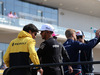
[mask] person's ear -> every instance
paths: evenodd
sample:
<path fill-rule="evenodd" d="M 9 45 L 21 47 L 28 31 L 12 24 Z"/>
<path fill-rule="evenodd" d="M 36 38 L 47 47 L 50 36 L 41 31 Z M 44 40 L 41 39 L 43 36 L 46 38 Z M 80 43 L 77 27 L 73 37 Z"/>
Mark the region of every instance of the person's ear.
<path fill-rule="evenodd" d="M 70 35 L 73 37 L 74 37 L 74 34 Z"/>
<path fill-rule="evenodd" d="M 29 32 L 30 35 L 32 33 L 30 29 Z"/>
<path fill-rule="evenodd" d="M 83 34 L 83 38 L 85 38 L 85 36 Z"/>

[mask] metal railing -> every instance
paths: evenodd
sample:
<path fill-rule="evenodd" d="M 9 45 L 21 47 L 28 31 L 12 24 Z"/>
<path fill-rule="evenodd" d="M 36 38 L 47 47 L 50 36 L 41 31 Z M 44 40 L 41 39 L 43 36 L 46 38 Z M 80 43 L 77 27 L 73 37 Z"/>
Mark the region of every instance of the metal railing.
<path fill-rule="evenodd" d="M 19 14 L 20 18 L 33 20 L 34 21 L 42 22 L 52 24 L 57 24 L 57 21 L 54 19 L 46 18 L 42 16 L 39 16 L 26 13 L 19 12 Z"/>
<path fill-rule="evenodd" d="M 61 63 L 55 63 L 51 64 L 53 63 L 49 64 L 45 64 L 35 65 L 31 65 L 19 66 L 15 66 L 8 68 L 8 69 L 5 73 L 5 75 L 9 74 L 7 73 L 14 69 L 22 69 L 34 67 L 44 67 L 55 66 L 59 66 L 72 65 L 78 65 L 91 64 L 100 64 L 100 61 L 86 61 L 84 62 L 73 62 Z"/>

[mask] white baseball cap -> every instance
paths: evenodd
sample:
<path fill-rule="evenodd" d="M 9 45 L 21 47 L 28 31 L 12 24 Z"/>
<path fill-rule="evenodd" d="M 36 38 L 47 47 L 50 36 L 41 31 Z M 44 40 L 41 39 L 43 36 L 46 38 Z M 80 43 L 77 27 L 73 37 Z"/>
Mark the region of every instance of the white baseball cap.
<path fill-rule="evenodd" d="M 44 24 L 43 26 L 42 24 L 40 31 L 45 31 L 46 30 L 54 32 L 52 31 L 54 31 L 54 27 L 52 25 L 48 24 Z"/>
<path fill-rule="evenodd" d="M 78 30 L 76 32 L 77 37 L 78 36 L 83 36 L 84 34 L 82 31 Z"/>

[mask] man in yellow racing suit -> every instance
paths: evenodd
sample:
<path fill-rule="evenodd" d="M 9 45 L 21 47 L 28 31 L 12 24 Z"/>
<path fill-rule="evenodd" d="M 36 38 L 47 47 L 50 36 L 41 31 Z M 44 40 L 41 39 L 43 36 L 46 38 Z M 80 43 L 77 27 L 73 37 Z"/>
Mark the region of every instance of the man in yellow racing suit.
<path fill-rule="evenodd" d="M 11 41 L 6 52 L 4 56 L 3 55 L 4 63 L 5 63 L 7 67 L 18 66 L 29 65 L 30 63 L 30 58 L 32 62 L 37 65 L 40 64 L 37 54 L 35 50 L 35 46 L 36 42 L 34 39 L 36 38 L 36 33 L 37 35 L 38 30 L 36 26 L 32 24 L 27 24 L 29 25 L 24 26 L 23 30 L 18 34 L 18 37 Z M 10 74 L 11 75 L 31 75 L 29 67 L 28 69 L 23 69 L 17 70 L 17 69 L 12 71 Z M 41 73 L 43 72 L 42 69 L 37 70 L 41 72 Z"/>

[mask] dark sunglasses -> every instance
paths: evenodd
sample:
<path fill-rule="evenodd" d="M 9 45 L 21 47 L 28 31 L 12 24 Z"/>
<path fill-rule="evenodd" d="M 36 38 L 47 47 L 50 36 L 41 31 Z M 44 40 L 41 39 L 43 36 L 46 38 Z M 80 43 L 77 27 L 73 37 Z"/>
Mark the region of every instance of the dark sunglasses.
<path fill-rule="evenodd" d="M 34 33 L 35 37 L 37 34 L 38 33 Z"/>
<path fill-rule="evenodd" d="M 43 32 L 45 31 L 41 31 L 41 35 Z"/>
<path fill-rule="evenodd" d="M 81 36 L 77 36 L 77 39 L 82 38 L 80 39 L 84 38 Z"/>

